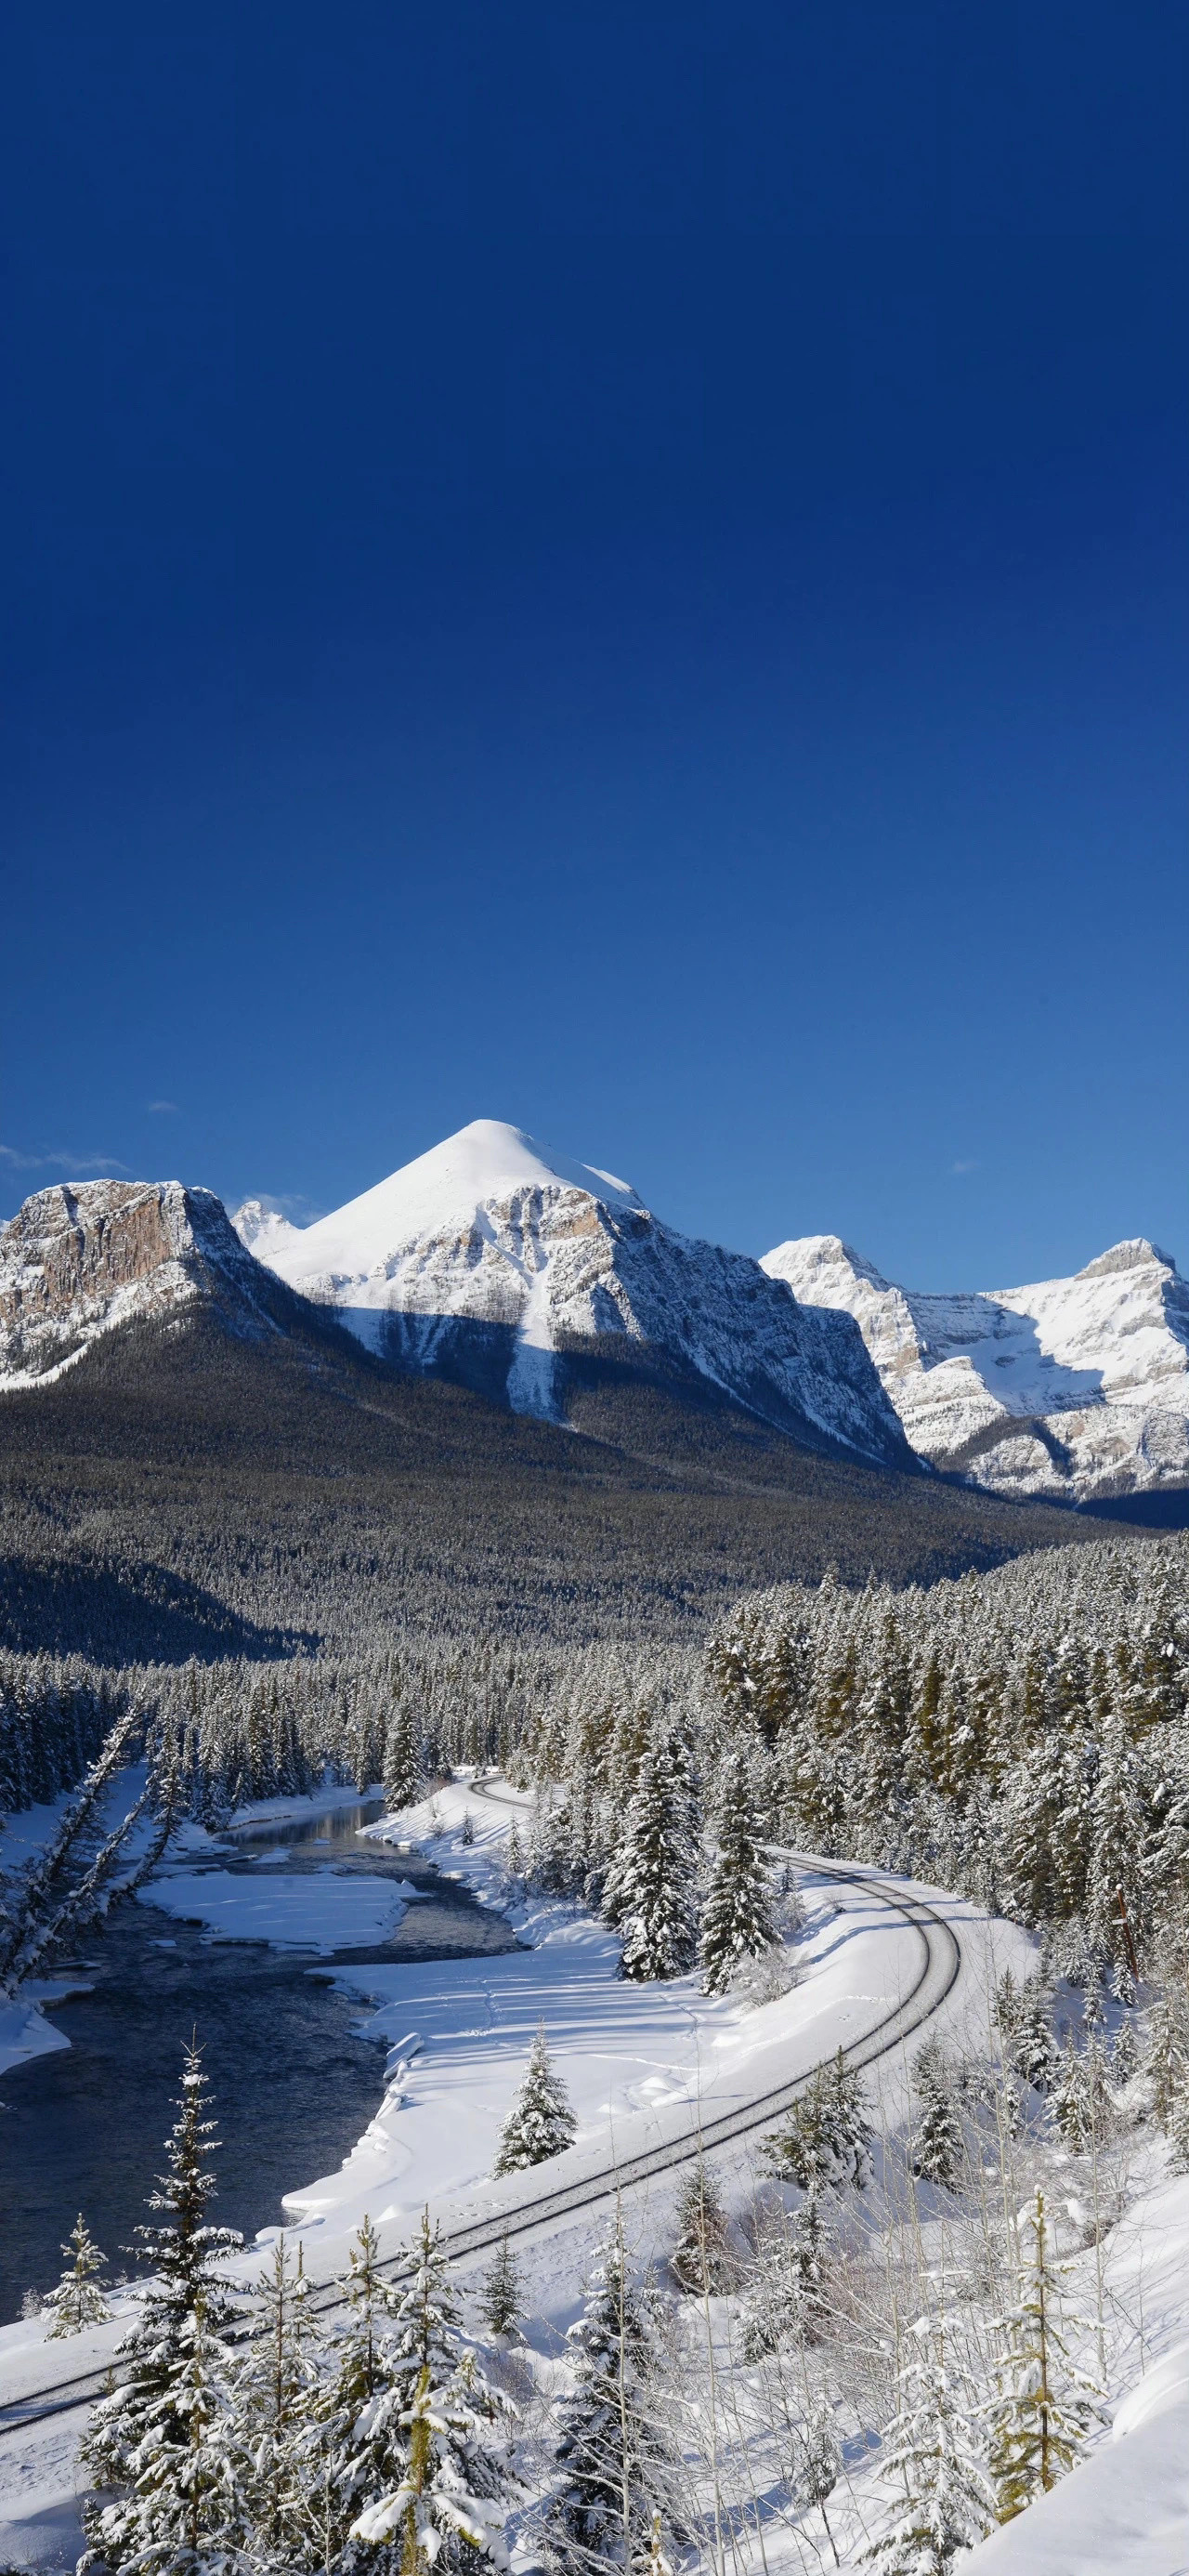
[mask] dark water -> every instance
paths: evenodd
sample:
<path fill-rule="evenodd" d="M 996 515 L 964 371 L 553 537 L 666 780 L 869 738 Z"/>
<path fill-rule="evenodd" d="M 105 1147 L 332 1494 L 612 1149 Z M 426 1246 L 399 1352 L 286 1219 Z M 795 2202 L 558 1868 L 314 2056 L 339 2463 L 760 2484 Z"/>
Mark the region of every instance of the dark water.
<path fill-rule="evenodd" d="M 82 1943 L 72 1965 L 93 1987 L 53 2007 L 52 2018 L 71 2046 L 12 2070 L 0 2080 L 0 2323 L 18 2315 L 24 2291 L 51 2289 L 62 2268 L 59 2248 L 80 2208 L 110 2263 L 109 2279 L 134 2267 L 126 2254 L 169 2129 L 183 2046 L 196 2028 L 214 2090 L 221 2142 L 214 2220 L 252 2233 L 283 2218 L 280 2193 L 337 2168 L 377 2109 L 384 2087 L 384 2053 L 352 2030 L 365 2001 L 333 1992 L 334 1958 L 318 1963 L 253 1944 L 220 1942 L 152 1907 L 131 1902 Z M 414 1858 L 360 1839 L 356 1828 L 383 1811 L 375 1799 L 288 1828 L 275 1824 L 233 1835 L 214 1865 L 248 1873 L 261 1850 L 282 1848 L 292 1858 L 264 1864 L 269 1878 L 331 1867 L 406 1879 L 427 1891 L 384 1945 L 334 1954 L 339 1961 L 413 1961 L 515 1949 L 514 1936 L 466 1893 Z"/>

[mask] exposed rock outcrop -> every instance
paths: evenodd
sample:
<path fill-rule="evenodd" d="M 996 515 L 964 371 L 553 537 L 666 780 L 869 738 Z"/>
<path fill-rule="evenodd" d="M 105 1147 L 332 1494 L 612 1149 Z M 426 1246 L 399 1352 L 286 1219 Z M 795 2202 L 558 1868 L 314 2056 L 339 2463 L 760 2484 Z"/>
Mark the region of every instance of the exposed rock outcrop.
<path fill-rule="evenodd" d="M 245 1251 L 216 1195 L 175 1182 L 149 1183 L 98 1180 L 49 1188 L 30 1197 L 0 1233 L 0 1387 L 28 1386 L 48 1380 L 79 1359 L 100 1335 L 139 1318 L 159 1318 L 202 1298 L 215 1303 L 235 1330 L 261 1334 L 275 1328 L 268 1306 L 276 1301 L 268 1274 Z"/>
<path fill-rule="evenodd" d="M 1170 1257 L 1142 1237 L 1113 1246 L 1072 1277 L 1007 1290 L 941 1295 L 907 1291 L 888 1280 L 834 1235 L 793 1239 L 764 1256 L 763 1269 L 786 1283 L 800 1301 L 853 1316 L 913 1448 L 931 1463 L 996 1491 L 1085 1501 L 1189 1483 L 1189 1286 Z"/>

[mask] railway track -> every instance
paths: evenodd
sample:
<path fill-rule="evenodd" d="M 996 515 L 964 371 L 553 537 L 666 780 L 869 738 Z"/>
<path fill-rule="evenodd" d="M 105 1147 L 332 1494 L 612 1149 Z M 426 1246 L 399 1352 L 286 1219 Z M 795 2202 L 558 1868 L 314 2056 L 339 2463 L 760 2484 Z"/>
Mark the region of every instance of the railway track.
<path fill-rule="evenodd" d="M 539 2232 L 571 2214 L 587 2212 L 658 2177 L 779 2122 L 836 2051 L 811 2067 L 722 2114 L 700 2117 L 672 2136 L 568 2181 L 528 2192 L 521 2202 L 443 2231 L 443 2243 L 452 2260 L 463 2261 L 492 2250 L 506 2237 L 513 2240 Z M 956 1932 L 933 1907 L 875 1872 L 790 1851 L 788 1857 L 799 1867 L 887 1908 L 911 1930 L 919 1944 L 917 1974 L 899 2002 L 842 2050 L 848 2067 L 862 2070 L 901 2048 L 945 2002 L 961 1973 L 963 1951 Z M 110 2364 L 53 2379 L 0 2407 L 0 2439 L 92 2403 L 109 2385 Z M 315 2285 L 309 2304 L 317 2315 L 330 2317 L 346 2304 L 335 2280 Z M 523 1802 L 486 1783 L 474 1782 L 473 1792 L 487 1801 L 523 1812 Z M 381 2261 L 379 2270 L 395 2280 L 408 2268 L 396 2254 Z"/>

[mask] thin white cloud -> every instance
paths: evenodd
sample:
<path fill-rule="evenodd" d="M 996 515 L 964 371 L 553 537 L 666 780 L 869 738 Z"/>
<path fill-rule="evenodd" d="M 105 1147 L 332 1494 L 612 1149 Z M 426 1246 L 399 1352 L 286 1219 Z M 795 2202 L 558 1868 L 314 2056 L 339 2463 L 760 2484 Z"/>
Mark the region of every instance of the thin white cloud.
<path fill-rule="evenodd" d="M 171 1100 L 165 1099 L 156 1099 L 147 1104 L 149 1114 L 180 1114 L 179 1105 Z"/>
<path fill-rule="evenodd" d="M 968 1174 L 980 1168 L 979 1162 L 976 1158 L 955 1159 L 950 1168 L 952 1175 L 959 1176 Z"/>
<path fill-rule="evenodd" d="M 60 1169 L 74 1175 L 130 1173 L 130 1167 L 109 1154 L 80 1154 L 58 1151 L 29 1154 L 0 1143 L 0 1163 L 12 1170 Z"/>

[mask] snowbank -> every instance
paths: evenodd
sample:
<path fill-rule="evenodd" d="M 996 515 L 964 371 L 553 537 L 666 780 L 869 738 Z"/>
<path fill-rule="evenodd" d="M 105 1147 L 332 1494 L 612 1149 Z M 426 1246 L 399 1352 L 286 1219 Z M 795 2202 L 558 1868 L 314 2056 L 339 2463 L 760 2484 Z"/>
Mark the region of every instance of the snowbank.
<path fill-rule="evenodd" d="M 1185 2576 L 1189 2566 L 1189 2392 L 1115 2443 L 1108 2443 L 1049 2494 L 984 2542 L 963 2564 L 975 2576 L 1063 2576 Z"/>
<path fill-rule="evenodd" d="M 1189 2177 L 1162 2177 L 1135 2199 L 1121 2225 L 1108 2236 L 1105 2285 L 1111 2319 L 1133 2321 L 1111 2372 L 1116 2391 L 1129 2389 L 1116 2406 L 1111 2433 L 1080 2467 L 1023 2515 L 993 2534 L 965 2563 L 976 2576 L 1098 2576 L 1189 2576 Z M 1089 2310 L 1093 2253 L 1082 2257 L 1084 2278 L 1072 2280 L 1073 2295 Z"/>
<path fill-rule="evenodd" d="M 367 1877 L 326 1867 L 315 1872 L 259 1879 L 218 1870 L 176 1871 L 155 1879 L 138 1892 L 138 1900 L 182 1920 L 203 1922 L 220 1939 L 265 1942 L 271 1947 L 311 1950 L 324 1955 L 338 1949 L 368 1946 L 389 1939 L 420 1892 L 406 1881 Z M 265 1858 L 276 1866 L 284 1856 L 269 1854 Z"/>

